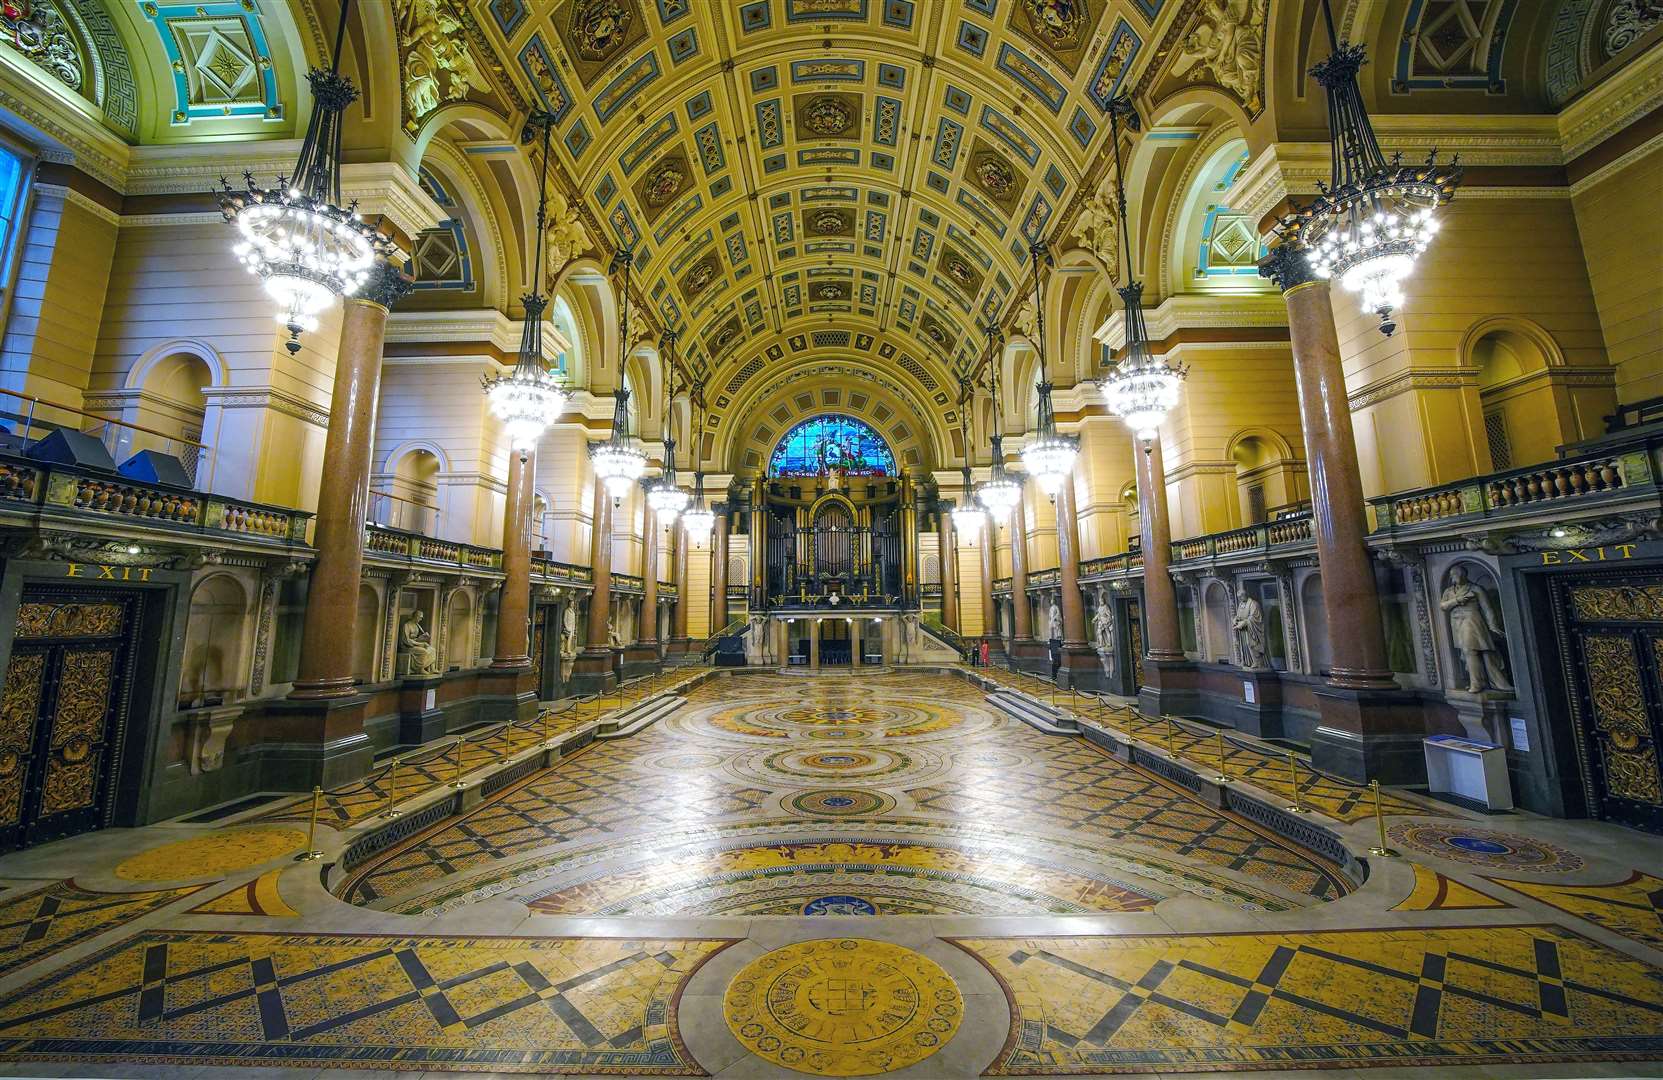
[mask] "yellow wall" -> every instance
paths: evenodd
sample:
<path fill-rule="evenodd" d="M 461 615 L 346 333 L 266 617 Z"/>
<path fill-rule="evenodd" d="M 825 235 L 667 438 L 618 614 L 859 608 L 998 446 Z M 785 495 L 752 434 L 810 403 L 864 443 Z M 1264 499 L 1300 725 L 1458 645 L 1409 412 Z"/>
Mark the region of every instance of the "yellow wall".
<path fill-rule="evenodd" d="M 1612 365 L 1616 368 L 1616 397 L 1625 404 L 1663 395 L 1663 138 L 1654 138 L 1647 149 L 1612 175 L 1602 177 L 1574 195 L 1572 201 L 1599 319 Z"/>

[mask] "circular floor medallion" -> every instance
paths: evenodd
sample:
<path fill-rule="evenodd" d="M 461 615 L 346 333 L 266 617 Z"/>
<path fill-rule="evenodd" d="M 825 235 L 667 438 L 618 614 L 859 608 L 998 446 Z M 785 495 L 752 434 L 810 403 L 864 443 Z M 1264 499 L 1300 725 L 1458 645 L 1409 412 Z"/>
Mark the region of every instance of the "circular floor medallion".
<path fill-rule="evenodd" d="M 803 905 L 801 914 L 808 916 L 873 916 L 879 914 L 878 906 L 865 897 L 846 895 L 828 895 L 814 898 Z"/>
<path fill-rule="evenodd" d="M 1473 828 L 1458 824 L 1424 824 L 1404 823 L 1393 826 L 1389 831 L 1390 839 L 1422 853 L 1470 864 L 1501 869 L 1550 873 L 1576 870 L 1583 866 L 1583 859 L 1572 851 L 1547 842 L 1518 835 Z"/>
<path fill-rule="evenodd" d="M 769 952 L 744 967 L 730 983 L 724 997 L 724 1016 L 731 1031 L 746 1049 L 767 1061 L 816 1076 L 849 1076 L 888 1072 L 915 1064 L 935 1053 L 957 1030 L 963 1012 L 962 994 L 941 966 L 916 951 L 892 944 L 862 939 L 822 939 L 794 944 Z"/>
<path fill-rule="evenodd" d="M 873 748 L 866 746 L 841 746 L 836 748 L 814 749 L 793 748 L 766 754 L 757 764 L 763 774 L 774 778 L 776 782 L 782 778 L 824 782 L 867 781 L 892 778 L 915 767 L 914 758 L 897 750 Z"/>
<path fill-rule="evenodd" d="M 221 831 L 152 848 L 133 856 L 118 864 L 115 871 L 116 877 L 133 881 L 160 881 L 183 880 L 222 874 L 249 868 L 298 850 L 306 842 L 306 834 L 300 830 L 280 828 L 253 828 Z"/>
<path fill-rule="evenodd" d="M 849 817 L 879 815 L 889 812 L 896 805 L 893 798 L 879 791 L 840 788 L 818 790 L 800 793 L 787 798 L 784 803 L 785 810 L 806 816 Z"/>

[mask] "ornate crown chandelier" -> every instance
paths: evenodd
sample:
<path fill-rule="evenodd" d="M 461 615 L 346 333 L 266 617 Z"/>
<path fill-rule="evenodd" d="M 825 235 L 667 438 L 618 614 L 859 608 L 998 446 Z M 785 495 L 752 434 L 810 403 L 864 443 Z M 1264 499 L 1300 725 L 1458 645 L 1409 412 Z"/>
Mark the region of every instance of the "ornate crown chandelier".
<path fill-rule="evenodd" d="M 1002 361 L 1000 354 L 1003 342 L 1003 335 L 996 324 L 987 326 L 990 352 L 990 386 L 992 401 L 991 463 L 989 479 L 976 487 L 975 497 L 986 511 L 991 522 L 996 525 L 1009 520 L 1010 514 L 1021 498 L 1021 486 L 1006 473 L 1003 461 L 1000 419 L 999 370 Z"/>
<path fill-rule="evenodd" d="M 276 320 L 290 332 L 285 346 L 292 356 L 300 350 L 299 334 L 317 329 L 317 317 L 338 297 L 352 296 L 365 284 L 376 257 L 393 254 L 394 245 L 361 218 L 354 204 L 341 208 L 340 155 L 343 111 L 359 94 L 350 80 L 338 73 L 350 0 L 343 0 L 329 70 L 313 68 L 308 74 L 314 105 L 292 176 L 279 176 L 273 188 L 258 187 L 251 172 L 243 172 L 244 188 L 233 188 L 224 176 L 216 193 L 225 221 L 236 224 L 241 237 L 232 249 L 248 270 L 258 276 L 278 306 Z"/>
<path fill-rule="evenodd" d="M 1118 134 L 1120 121 L 1123 117 L 1132 131 L 1140 130 L 1142 125 L 1129 94 L 1122 94 L 1110 101 L 1111 142 L 1114 154 L 1119 226 L 1124 245 L 1126 285 L 1117 290 L 1123 302 L 1125 335 L 1123 356 L 1099 382 L 1109 410 L 1131 428 L 1147 453 L 1168 413 L 1177 405 L 1184 371 L 1151 354 L 1142 303 L 1143 283 L 1131 279 L 1132 256 Z"/>
<path fill-rule="evenodd" d="M 667 329 L 660 338 L 665 360 L 666 384 L 665 411 L 663 419 L 664 439 L 663 474 L 647 486 L 646 501 L 660 520 L 668 526 L 689 505 L 690 494 L 678 487 L 675 468 L 673 425 L 674 378 L 676 373 L 675 346 L 678 334 L 672 329 Z"/>
<path fill-rule="evenodd" d="M 1038 394 L 1036 423 L 1033 436 L 1025 442 L 1021 452 L 1023 465 L 1048 497 L 1055 498 L 1068 478 L 1078 454 L 1078 441 L 1057 431 L 1052 400 L 1052 385 L 1047 377 L 1041 272 L 1041 264 L 1052 265 L 1050 250 L 1043 240 L 1036 240 L 1029 246 L 1035 309 L 1035 339 L 1033 343 L 1038 357 L 1040 381 L 1035 385 Z"/>
<path fill-rule="evenodd" d="M 697 544 L 703 544 L 709 541 L 714 528 L 715 514 L 706 504 L 703 486 L 703 476 L 699 451 L 703 426 L 703 382 L 695 382 L 690 391 L 690 402 L 698 408 L 696 427 L 691 434 L 695 472 L 695 484 L 690 507 L 682 515 L 683 527 L 688 539 Z"/>
<path fill-rule="evenodd" d="M 547 302 L 541 292 L 542 258 L 541 251 L 546 219 L 546 188 L 550 154 L 550 135 L 555 117 L 541 110 L 530 115 L 520 138 L 525 144 L 541 133 L 543 162 L 541 171 L 533 266 L 534 290 L 521 298 L 524 311 L 521 343 L 515 368 L 507 375 L 488 375 L 481 379 L 492 412 L 503 424 L 512 446 L 525 458 L 564 408 L 568 397 L 557 375 L 549 370 L 543 359 L 542 328 Z"/>
<path fill-rule="evenodd" d="M 965 462 L 962 472 L 962 495 L 956 502 L 951 512 L 951 517 L 955 530 L 961 533 L 974 534 L 987 522 L 987 511 L 975 501 L 971 474 L 972 448 L 970 422 L 970 413 L 974 405 L 974 396 L 969 375 L 964 373 L 960 378 L 960 394 L 959 398 L 962 441 L 965 449 Z"/>
<path fill-rule="evenodd" d="M 1304 247 L 1312 271 L 1320 278 L 1337 278 L 1346 290 L 1359 293 L 1362 307 L 1378 315 L 1380 332 L 1389 337 L 1397 327 L 1391 313 L 1404 302 L 1402 286 L 1438 230 L 1436 207 L 1452 198 L 1464 175 L 1457 156 L 1440 165 L 1435 147 L 1420 166 L 1403 166 L 1400 153 L 1387 162 L 1376 138 L 1356 78 L 1366 59 L 1364 45 L 1343 43 L 1338 39 L 1329 2 L 1324 0 L 1323 11 L 1331 47 L 1330 55 L 1310 70 L 1327 97 L 1332 159 L 1331 180 L 1309 206 L 1299 207 L 1279 224 L 1280 234 Z"/>
<path fill-rule="evenodd" d="M 620 341 L 619 386 L 614 392 L 614 413 L 610 436 L 606 442 L 590 446 L 593 470 L 615 500 L 621 499 L 644 474 L 647 462 L 646 454 L 635 445 L 630 435 L 627 405 L 629 390 L 622 384 L 630 346 L 630 279 L 633 257 L 632 250 L 620 248 L 614 257 L 611 272 L 622 271 L 621 306 L 619 329 Z"/>

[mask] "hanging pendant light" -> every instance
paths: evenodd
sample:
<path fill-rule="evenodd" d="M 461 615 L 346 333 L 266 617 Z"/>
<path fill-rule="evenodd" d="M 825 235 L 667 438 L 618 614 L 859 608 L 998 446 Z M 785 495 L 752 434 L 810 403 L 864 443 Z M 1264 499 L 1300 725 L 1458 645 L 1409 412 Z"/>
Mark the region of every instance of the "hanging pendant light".
<path fill-rule="evenodd" d="M 992 401 L 991 467 L 989 479 L 977 486 L 975 494 L 994 526 L 1008 521 L 1012 511 L 1021 498 L 1021 486 L 1006 473 L 1003 461 L 1000 422 L 1000 402 L 999 379 L 1003 335 L 997 325 L 991 324 L 985 328 L 989 338 L 990 360 L 990 385 Z"/>
<path fill-rule="evenodd" d="M 1125 118 L 1131 131 L 1139 131 L 1142 125 L 1129 94 L 1123 94 L 1110 101 L 1111 141 L 1114 154 L 1119 226 L 1124 245 L 1124 273 L 1127 283 L 1117 291 L 1123 301 L 1125 336 L 1123 356 L 1099 383 L 1109 410 L 1131 428 L 1147 453 L 1168 413 L 1178 404 L 1184 371 L 1151 354 L 1142 303 L 1143 283 L 1131 279 L 1132 256 L 1118 134 L 1120 121 Z"/>
<path fill-rule="evenodd" d="M 541 293 L 542 247 L 546 218 L 546 191 L 551 132 L 555 118 L 550 112 L 533 112 L 521 133 L 522 144 L 540 135 L 543 145 L 533 266 L 533 291 L 521 298 L 524 311 L 521 343 L 516 364 L 511 374 L 486 376 L 481 381 L 493 414 L 502 422 L 511 443 L 524 460 L 550 425 L 554 423 L 564 408 L 568 397 L 557 375 L 549 370 L 543 359 L 542 330 L 547 301 Z"/>
<path fill-rule="evenodd" d="M 644 474 L 647 462 L 646 454 L 636 446 L 630 435 L 627 405 L 629 390 L 622 384 L 630 345 L 630 275 L 633 262 L 632 250 L 620 248 L 614 257 L 611 272 L 622 271 L 621 310 L 619 327 L 620 341 L 619 386 L 614 392 L 614 413 L 610 435 L 606 442 L 592 445 L 590 451 L 594 471 L 615 500 L 621 499 Z"/>
<path fill-rule="evenodd" d="M 697 422 L 691 436 L 695 471 L 695 484 L 690 507 L 682 515 L 683 528 L 689 540 L 701 545 L 709 541 L 715 525 L 715 515 L 705 502 L 700 454 L 703 426 L 703 382 L 695 382 L 690 391 L 690 402 L 697 407 Z"/>
<path fill-rule="evenodd" d="M 951 518 L 956 532 L 975 535 L 987 521 L 987 511 L 978 504 L 974 496 L 971 474 L 972 451 L 970 415 L 974 405 L 974 397 L 970 377 L 966 374 L 960 376 L 960 411 L 961 437 L 965 454 L 965 462 L 962 472 L 962 495 L 956 502 L 951 512 Z"/>
<path fill-rule="evenodd" d="M 676 331 L 668 328 L 661 337 L 661 346 L 665 360 L 666 384 L 665 413 L 663 418 L 664 438 L 664 467 L 662 475 L 647 487 L 646 500 L 661 522 L 668 525 L 686 508 L 690 500 L 689 493 L 679 488 L 676 480 L 673 431 L 674 378 L 676 373 L 675 357 Z"/>
<path fill-rule="evenodd" d="M 1346 290 L 1359 293 L 1362 307 L 1378 315 L 1380 332 L 1389 337 L 1397 328 L 1392 312 L 1404 302 L 1402 286 L 1438 231 L 1437 207 L 1452 198 L 1464 175 L 1458 156 L 1439 164 L 1435 147 L 1420 166 L 1404 166 L 1398 153 L 1388 162 L 1382 153 L 1359 88 L 1358 74 L 1366 59 L 1364 45 L 1342 43 L 1337 36 L 1328 0 L 1323 1 L 1323 12 L 1332 53 L 1309 72 L 1326 91 L 1331 144 L 1331 177 L 1314 202 L 1284 219 L 1278 232 L 1304 247 L 1312 271 L 1320 278 L 1336 278 Z"/>
<path fill-rule="evenodd" d="M 1038 394 L 1036 426 L 1033 435 L 1025 443 L 1021 454 L 1024 467 L 1048 497 L 1055 498 L 1068 478 L 1078 454 L 1078 441 L 1057 431 L 1052 400 L 1052 385 L 1047 376 L 1043 303 L 1040 267 L 1053 264 L 1049 250 L 1044 240 L 1036 240 L 1029 246 L 1035 309 L 1035 347 L 1038 357 L 1040 381 L 1035 385 Z"/>
<path fill-rule="evenodd" d="M 312 69 L 308 75 L 314 106 L 292 176 L 279 176 L 273 188 L 258 188 L 251 172 L 243 172 L 244 188 L 233 188 L 224 176 L 216 193 L 224 220 L 237 226 L 241 237 L 232 249 L 249 271 L 259 277 L 278 308 L 275 319 L 290 332 L 285 346 L 292 356 L 300 350 L 299 335 L 317 328 L 317 317 L 339 297 L 353 296 L 365 283 L 376 258 L 394 253 L 393 243 L 363 221 L 354 204 L 341 208 L 340 171 L 342 113 L 359 95 L 353 83 L 338 72 L 350 1 L 343 0 L 329 69 Z"/>

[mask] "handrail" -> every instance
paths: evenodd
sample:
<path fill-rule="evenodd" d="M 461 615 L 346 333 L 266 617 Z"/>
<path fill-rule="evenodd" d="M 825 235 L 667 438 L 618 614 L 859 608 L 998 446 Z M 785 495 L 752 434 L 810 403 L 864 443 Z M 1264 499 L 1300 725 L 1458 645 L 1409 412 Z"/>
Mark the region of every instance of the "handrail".
<path fill-rule="evenodd" d="M 40 405 L 110 424 L 207 450 L 206 444 L 178 435 L 163 432 L 158 430 L 35 396 L 7 389 L 0 388 L 0 394 L 30 402 L 33 405 Z M 26 423 L 32 423 L 32 410 Z"/>

